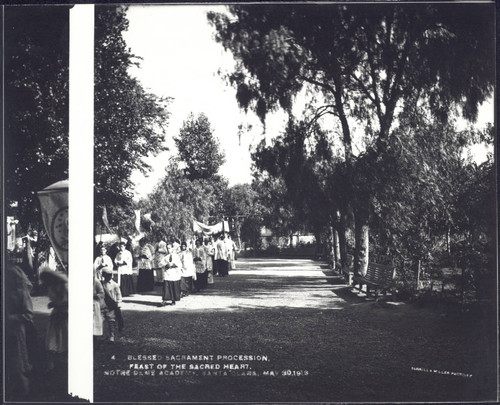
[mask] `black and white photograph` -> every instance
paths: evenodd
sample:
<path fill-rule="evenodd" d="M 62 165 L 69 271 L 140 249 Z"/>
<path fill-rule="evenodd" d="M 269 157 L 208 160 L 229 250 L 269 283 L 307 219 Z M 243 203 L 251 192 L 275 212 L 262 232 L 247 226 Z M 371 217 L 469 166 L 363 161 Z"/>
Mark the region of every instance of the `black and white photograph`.
<path fill-rule="evenodd" d="M 2 256 L 4 367 L 4 402 L 179 403 L 496 403 L 498 399 L 498 307 L 495 91 L 495 2 L 347 2 L 22 5 L 2 6 L 3 47 Z"/>
<path fill-rule="evenodd" d="M 3 243 L 2 247 L 3 369 L 4 402 L 31 401 L 54 402 L 68 400 L 68 232 L 67 225 L 68 203 L 68 88 L 69 36 L 68 25 L 69 7 L 26 7 L 2 6 L 3 69 L 2 196 Z"/>

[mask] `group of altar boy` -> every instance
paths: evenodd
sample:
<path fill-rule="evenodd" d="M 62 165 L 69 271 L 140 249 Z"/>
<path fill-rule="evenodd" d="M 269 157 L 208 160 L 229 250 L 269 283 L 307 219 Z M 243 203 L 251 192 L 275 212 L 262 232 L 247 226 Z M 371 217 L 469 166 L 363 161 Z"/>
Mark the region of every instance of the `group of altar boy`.
<path fill-rule="evenodd" d="M 102 336 L 109 342 L 115 341 L 117 327 L 119 331 L 124 326 L 120 310 L 123 297 L 154 291 L 155 284 L 162 284 L 162 296 L 158 306 L 174 305 L 184 297 L 202 290 L 214 282 L 214 276 L 224 277 L 229 275 L 229 270 L 234 269 L 237 250 L 236 246 L 229 233 L 221 233 L 215 236 L 215 241 L 210 237 L 196 239 L 192 241 L 183 241 L 173 240 L 168 244 L 164 241 L 160 241 L 154 247 L 145 237 L 139 241 L 139 247 L 133 256 L 131 241 L 120 240 L 118 252 L 111 258 L 105 245 L 100 242 L 97 247 L 98 255 L 94 262 L 94 336 Z"/>

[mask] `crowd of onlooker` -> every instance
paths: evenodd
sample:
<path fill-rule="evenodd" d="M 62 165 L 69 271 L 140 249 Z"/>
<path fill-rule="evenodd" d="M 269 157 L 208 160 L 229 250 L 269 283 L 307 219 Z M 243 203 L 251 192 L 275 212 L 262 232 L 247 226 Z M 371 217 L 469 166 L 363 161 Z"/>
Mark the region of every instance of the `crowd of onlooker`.
<path fill-rule="evenodd" d="M 97 256 L 94 262 L 94 334 L 96 342 L 104 340 L 114 342 L 123 325 L 123 319 L 121 315 L 122 298 L 132 295 L 149 293 L 154 290 L 155 285 L 162 285 L 162 293 L 158 306 L 174 305 L 184 297 L 202 290 L 214 284 L 216 276 L 224 277 L 228 276 L 230 269 L 234 269 L 237 250 L 236 245 L 228 233 L 215 234 L 215 241 L 212 236 L 181 241 L 173 239 L 168 243 L 162 240 L 156 243 L 144 238 L 140 240 L 138 246 L 134 248 L 130 240 L 122 240 L 116 244 L 106 246 L 102 243 L 96 244 Z"/>
<path fill-rule="evenodd" d="M 38 343 L 38 337 L 40 333 L 35 326 L 33 319 L 33 304 L 31 293 L 33 285 L 24 270 L 14 262 L 7 261 L 5 272 L 5 356 L 6 384 L 9 398 L 26 398 L 31 392 L 30 376 L 33 374 L 34 358 L 44 358 L 43 370 L 37 370 L 45 374 L 54 372 L 56 368 L 59 373 L 67 369 L 68 333 L 68 278 L 64 272 L 56 271 L 46 267 L 40 268 L 40 290 L 49 298 L 48 307 L 51 311 L 48 324 L 45 332 L 43 356 Z"/>

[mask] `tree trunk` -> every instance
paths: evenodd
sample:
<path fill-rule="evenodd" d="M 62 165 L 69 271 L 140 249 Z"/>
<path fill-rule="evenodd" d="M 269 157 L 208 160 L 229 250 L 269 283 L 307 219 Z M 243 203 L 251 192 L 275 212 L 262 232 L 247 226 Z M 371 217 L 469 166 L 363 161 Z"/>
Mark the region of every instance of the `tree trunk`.
<path fill-rule="evenodd" d="M 346 232 L 346 226 L 345 215 L 342 213 L 340 213 L 337 231 L 338 235 L 339 255 L 341 267 L 343 269 L 348 267 L 347 253 Z"/>
<path fill-rule="evenodd" d="M 329 251 L 329 256 L 331 257 L 332 263 L 332 269 L 334 270 L 336 269 L 337 259 L 336 249 L 335 249 L 337 241 L 336 235 L 336 231 L 332 225 L 330 225 L 329 230 L 330 234 L 329 241 L 329 247 L 328 245 Z"/>
<path fill-rule="evenodd" d="M 416 290 L 419 291 L 420 287 L 420 281 L 421 265 L 421 260 L 418 260 L 417 277 L 417 283 Z"/>
<path fill-rule="evenodd" d="M 242 249 L 241 234 L 241 226 L 238 220 L 236 227 L 235 225 L 235 227 L 238 244 L 238 246 L 240 250 Z"/>
<path fill-rule="evenodd" d="M 339 238 L 339 233 L 337 229 L 335 229 L 333 230 L 334 242 L 334 248 L 333 246 L 334 252 L 334 257 L 337 264 L 341 263 L 340 247 Z"/>
<path fill-rule="evenodd" d="M 340 251 L 339 232 L 338 230 L 339 226 L 338 221 L 335 225 L 330 227 L 331 237 L 331 243 L 332 241 L 330 253 L 332 258 L 332 267 L 334 270 L 340 267 L 339 270 L 341 270 L 341 262 L 342 264 Z"/>
<path fill-rule="evenodd" d="M 355 215 L 355 243 L 354 272 L 356 275 L 365 276 L 367 272 L 369 257 L 369 230 L 368 215 L 362 212 L 357 212 Z"/>

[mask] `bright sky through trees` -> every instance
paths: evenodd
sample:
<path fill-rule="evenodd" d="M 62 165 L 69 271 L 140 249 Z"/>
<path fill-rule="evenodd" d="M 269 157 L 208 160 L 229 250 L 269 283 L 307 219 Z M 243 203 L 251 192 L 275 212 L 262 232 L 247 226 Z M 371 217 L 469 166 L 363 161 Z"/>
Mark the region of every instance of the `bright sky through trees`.
<path fill-rule="evenodd" d="M 141 57 L 140 68 L 134 69 L 131 73 L 137 76 L 146 89 L 159 96 L 175 98 L 168 108 L 171 115 L 167 131 L 167 146 L 175 152 L 175 145 L 172 138 L 177 135 L 183 123 L 192 111 L 195 116 L 202 112 L 208 117 L 226 155 L 226 162 L 222 167 L 220 173 L 228 179 L 230 184 L 251 182 L 250 168 L 251 164 L 249 147 L 256 144 L 262 137 L 263 128 L 255 115 L 249 111 L 248 115 L 238 109 L 234 89 L 226 85 L 219 75 L 218 70 L 231 71 L 234 61 L 231 54 L 224 52 L 222 46 L 213 40 L 213 30 L 207 22 L 206 14 L 208 10 L 223 11 L 225 6 L 179 5 L 153 6 L 131 5 L 127 14 L 130 23 L 128 31 L 124 33 L 124 37 L 133 54 Z M 173 152 L 165 152 L 147 161 L 154 169 L 147 179 L 139 172 L 132 177 L 136 184 L 136 198 L 147 194 L 164 174 L 168 158 Z M 284 115 L 277 114 L 266 120 L 266 134 L 273 135 L 280 133 L 285 126 Z M 491 103 L 481 109 L 476 127 L 483 128 L 486 122 L 493 122 L 493 108 Z M 254 129 L 238 138 L 238 124 L 252 124 Z M 478 148 L 472 151 L 477 154 L 479 160 L 483 160 L 485 155 L 484 149 Z"/>
<path fill-rule="evenodd" d="M 183 123 L 192 111 L 196 117 L 200 112 L 206 114 L 226 154 L 226 163 L 221 170 L 221 174 L 228 178 L 231 184 L 249 182 L 251 161 L 249 151 L 252 135 L 242 135 L 240 144 L 237 134 L 239 124 L 253 123 L 255 129 L 253 137 L 258 138 L 262 130 L 256 117 L 252 114 L 246 115 L 238 109 L 233 89 L 227 86 L 217 73 L 220 68 L 230 69 L 234 62 L 230 53 L 225 53 L 220 45 L 212 39 L 213 29 L 207 24 L 206 13 L 209 7 L 197 6 L 131 6 L 127 14 L 130 24 L 128 32 L 124 33 L 124 37 L 134 54 L 142 58 L 139 69 L 135 69 L 132 73 L 138 77 L 146 88 L 157 95 L 174 97 L 169 109 L 171 116 L 167 132 L 167 145 L 172 150 L 176 150 L 172 137 L 177 136 Z M 153 171 L 147 179 L 138 173 L 134 178 L 137 185 L 136 192 L 143 195 L 150 191 L 159 178 L 164 174 L 164 168 L 171 153 L 166 152 L 148 161 L 153 167 Z M 210 9 L 222 9 L 222 7 L 210 7 Z"/>

